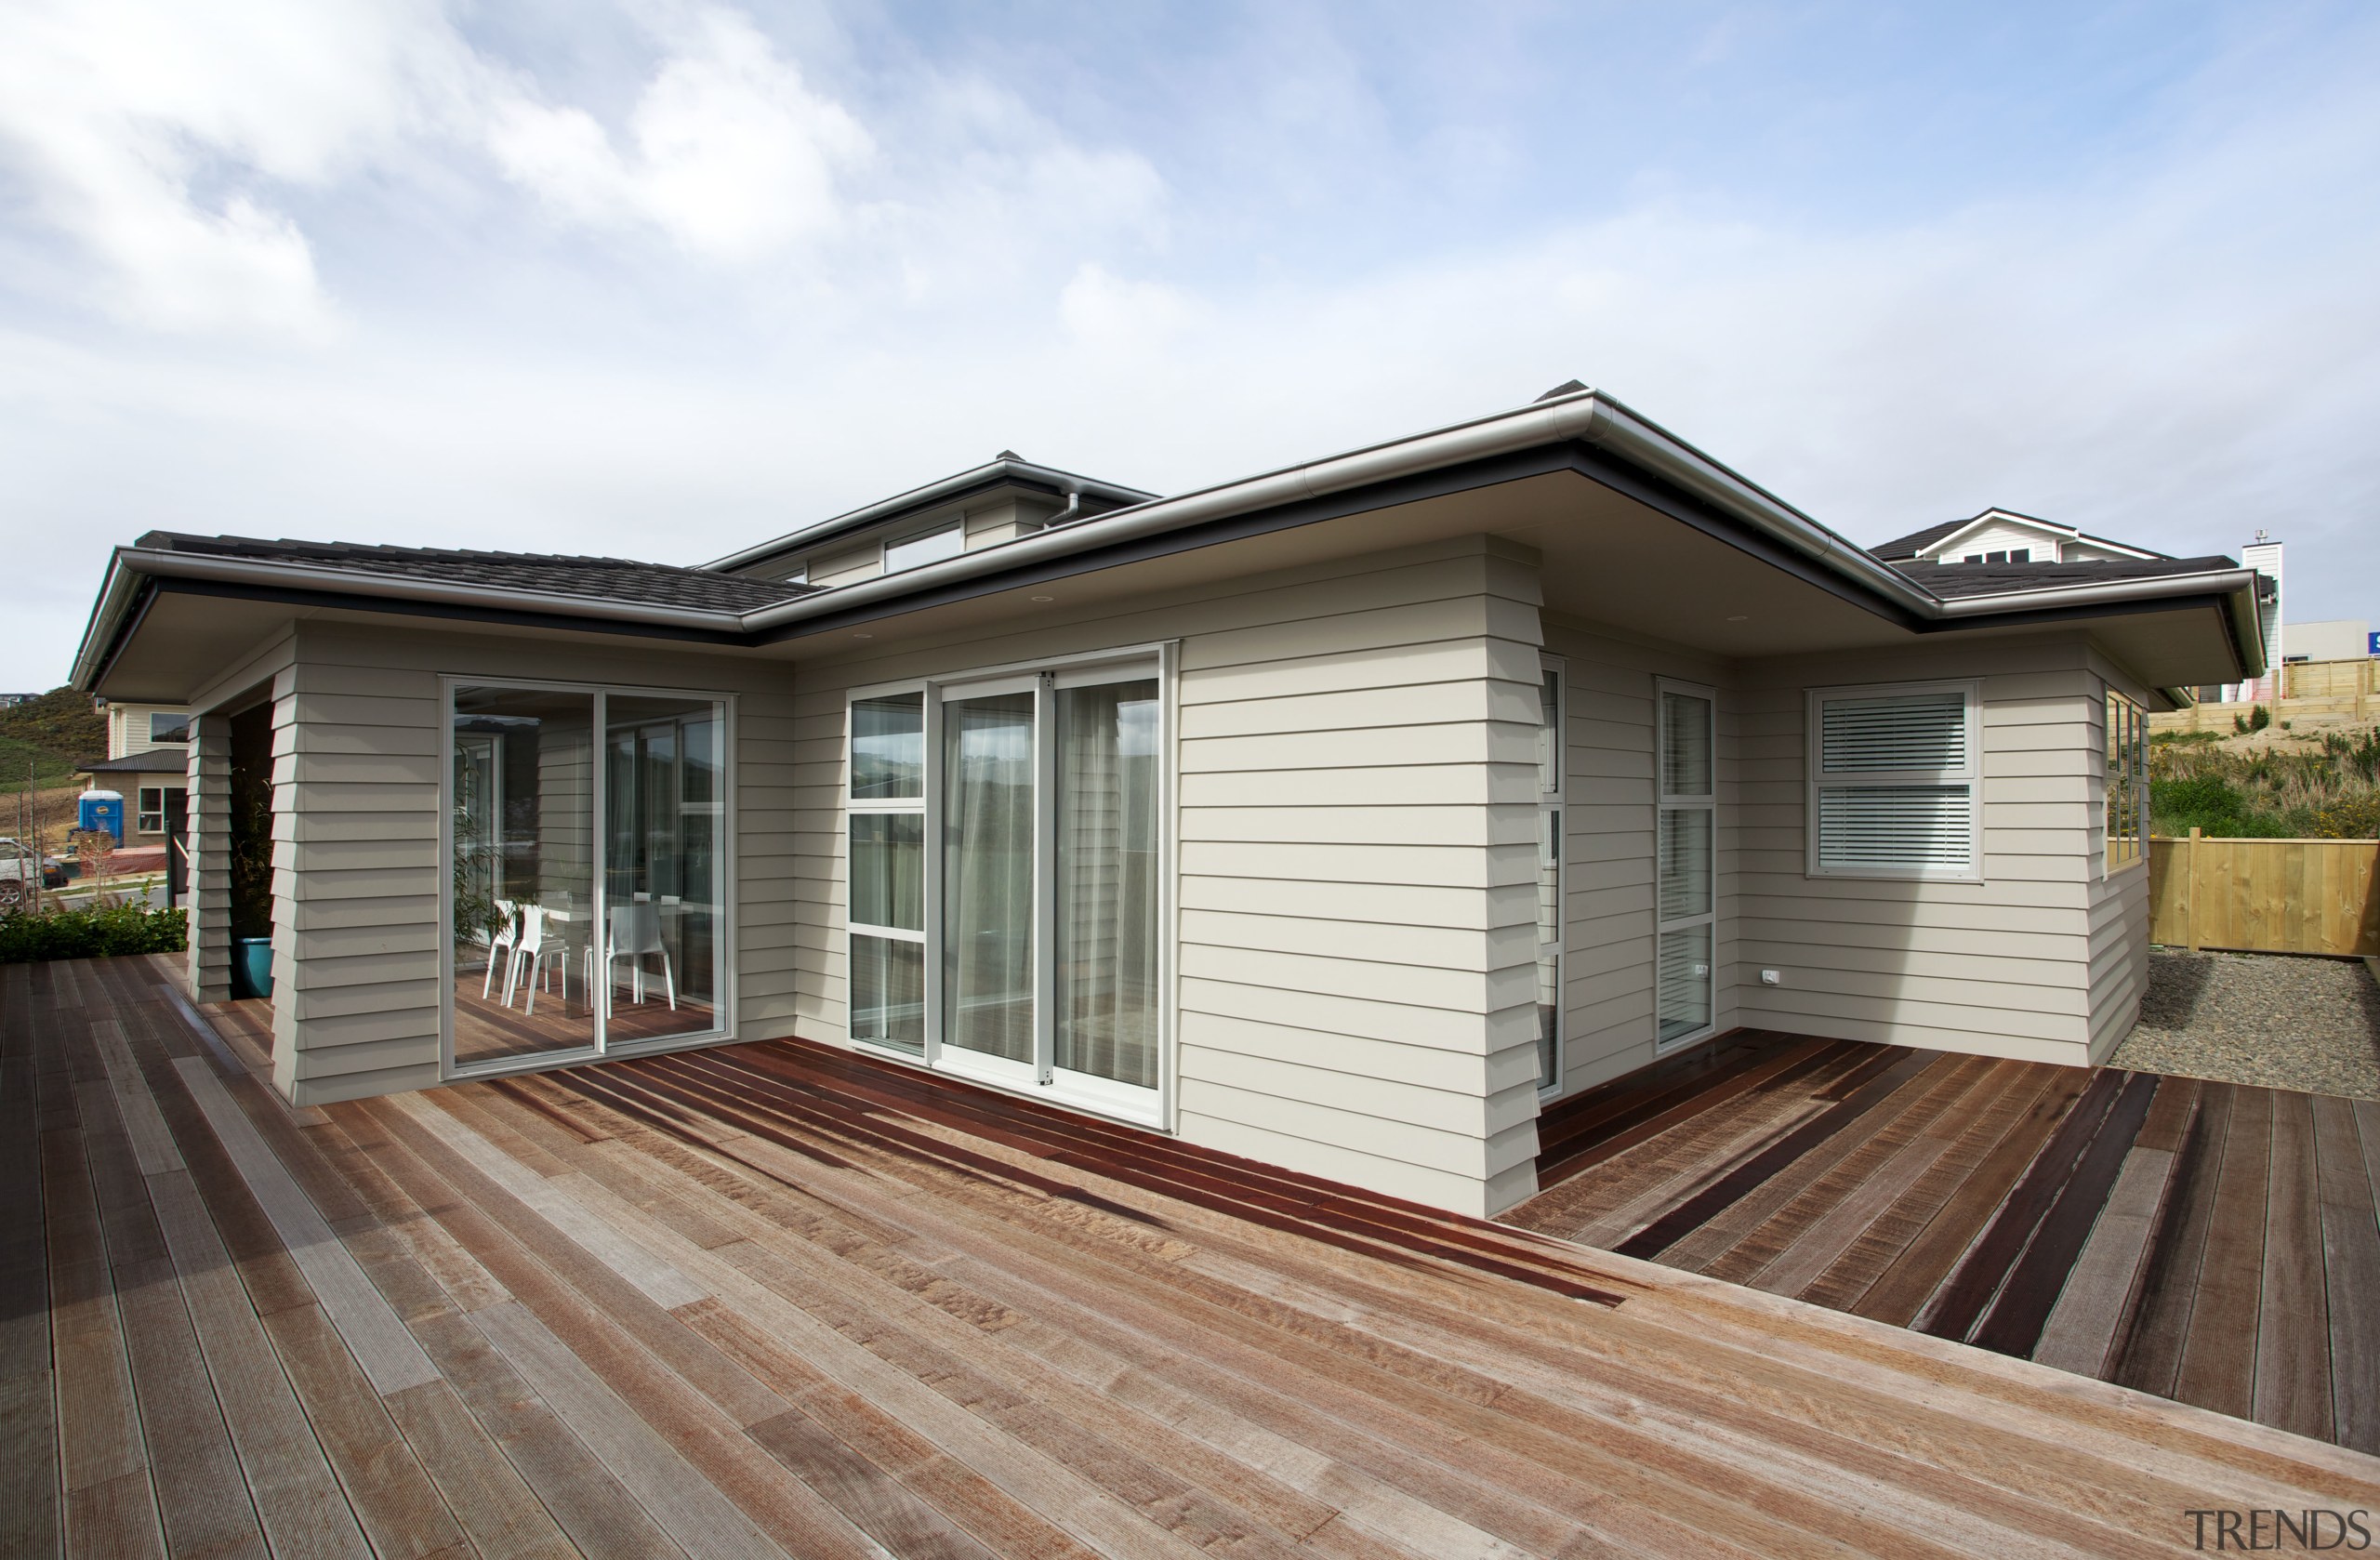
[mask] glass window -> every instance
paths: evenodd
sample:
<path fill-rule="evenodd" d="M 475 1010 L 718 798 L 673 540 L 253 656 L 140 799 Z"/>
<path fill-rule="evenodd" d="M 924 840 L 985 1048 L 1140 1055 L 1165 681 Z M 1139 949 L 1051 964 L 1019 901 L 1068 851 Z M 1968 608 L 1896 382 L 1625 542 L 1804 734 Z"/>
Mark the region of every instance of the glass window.
<path fill-rule="evenodd" d="M 190 718 L 187 714 L 152 712 L 149 719 L 150 740 L 158 743 L 187 743 Z"/>
<path fill-rule="evenodd" d="M 1150 679 L 1057 690 L 1054 1066 L 1152 1090 L 1157 1083 L 1159 1018 L 1158 954 L 1159 897 L 1157 800 L 1159 712 L 1157 681 Z"/>
<path fill-rule="evenodd" d="M 2107 694 L 2106 741 L 2106 866 L 2110 872 L 2140 863 L 2149 826 L 2145 711 L 2140 704 L 2111 689 Z"/>
<path fill-rule="evenodd" d="M 1659 694 L 1659 801 L 1656 838 L 1657 1042 L 1661 1048 L 1683 1043 L 1710 1030 L 1715 1012 L 1715 703 L 1708 694 L 1662 685 Z"/>
<path fill-rule="evenodd" d="M 1074 666 L 910 693 L 861 695 L 851 702 L 853 758 L 847 816 L 852 1037 L 1008 1087 L 1052 1089 L 1049 1097 L 1127 1114 L 1153 1113 L 1163 1063 L 1162 695 L 1152 662 L 1117 667 Z"/>
<path fill-rule="evenodd" d="M 1808 870 L 1814 875 L 1979 879 L 1977 808 L 1979 776 L 1977 685 L 1971 683 L 1812 690 L 1808 702 L 1808 725 L 1816 736 L 1810 747 Z"/>
<path fill-rule="evenodd" d="M 852 707 L 852 797 L 854 800 L 920 800 L 924 794 L 923 698 L 921 692 L 855 700 Z"/>
<path fill-rule="evenodd" d="M 883 554 L 883 571 L 888 574 L 957 557 L 964 550 L 963 521 L 953 521 L 932 531 L 887 543 Z"/>
<path fill-rule="evenodd" d="M 463 1069 L 722 1031 L 726 973 L 725 705 L 718 699 L 626 692 L 462 685 L 453 690 L 449 908 L 454 951 L 450 1003 L 454 1065 Z"/>
<path fill-rule="evenodd" d="M 1562 900 L 1564 735 L 1563 668 L 1549 659 L 1541 661 L 1538 747 L 1540 786 L 1537 994 L 1539 1088 L 1543 1091 L 1557 1089 L 1561 1081 L 1563 911 Z"/>
<path fill-rule="evenodd" d="M 146 833 L 163 832 L 165 826 L 164 813 L 164 788 L 152 787 L 138 787 L 136 831 Z"/>
<path fill-rule="evenodd" d="M 1028 691 L 947 701 L 943 707 L 944 1044 L 1025 1064 L 1033 1059 L 1035 1030 L 1034 915 L 1035 911 L 1036 694 Z"/>

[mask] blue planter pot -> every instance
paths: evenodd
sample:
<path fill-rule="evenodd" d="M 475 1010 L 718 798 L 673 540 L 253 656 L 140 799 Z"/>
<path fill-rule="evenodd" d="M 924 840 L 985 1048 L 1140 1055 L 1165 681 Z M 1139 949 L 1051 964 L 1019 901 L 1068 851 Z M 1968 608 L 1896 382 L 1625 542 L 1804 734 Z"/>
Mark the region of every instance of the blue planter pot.
<path fill-rule="evenodd" d="M 272 950 L 270 937 L 233 938 L 231 970 L 231 984 L 233 997 L 238 998 L 271 998 L 272 986 Z"/>

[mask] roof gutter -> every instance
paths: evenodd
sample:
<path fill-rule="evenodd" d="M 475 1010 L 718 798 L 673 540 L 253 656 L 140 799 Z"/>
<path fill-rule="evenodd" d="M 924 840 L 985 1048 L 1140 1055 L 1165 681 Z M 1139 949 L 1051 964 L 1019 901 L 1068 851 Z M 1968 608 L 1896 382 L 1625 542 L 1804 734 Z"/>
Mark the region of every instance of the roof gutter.
<path fill-rule="evenodd" d="M 758 609 L 743 617 L 747 630 L 768 631 L 874 602 L 1069 553 L 1323 496 L 1458 463 L 1567 441 L 1599 445 L 1752 525 L 1917 616 L 1934 616 L 1940 601 L 1865 551 L 1606 396 L 1588 390 L 1560 399 L 1169 498 L 1150 501 L 937 562 Z"/>
<path fill-rule="evenodd" d="M 372 575 L 277 561 L 246 560 L 221 555 L 122 547 L 114 549 L 100 596 L 73 667 L 73 685 L 86 689 L 97 675 L 118 621 L 141 578 L 175 578 L 503 611 L 586 617 L 596 622 L 631 622 L 736 636 L 743 628 L 737 614 Z"/>
<path fill-rule="evenodd" d="M 1005 478 L 1036 481 L 1068 496 L 1070 512 L 1078 512 L 1084 495 L 1130 507 L 1144 504 L 1154 498 L 1152 494 L 1018 460 L 999 459 L 806 527 L 702 565 L 707 571 L 730 572 L 779 554 L 820 542 L 906 511 L 927 507 Z"/>
<path fill-rule="evenodd" d="M 119 548 L 75 665 L 76 686 L 94 675 L 138 576 L 177 577 L 653 625 L 734 636 L 800 630 L 806 621 L 1082 551 L 1485 458 L 1566 442 L 1598 446 L 1849 581 L 1915 622 L 1942 627 L 1978 625 L 1998 615 L 2108 605 L 2188 594 L 2225 593 L 2229 602 L 2234 644 L 2246 677 L 2264 671 L 2254 571 L 2243 569 L 1945 600 L 1606 395 L 1583 390 L 1555 400 L 1168 498 L 1156 499 L 1048 469 L 999 461 L 708 565 L 719 570 L 782 549 L 793 542 L 958 490 L 1000 470 L 1035 474 L 1103 496 L 1130 496 L 1132 505 L 940 562 L 736 614 L 554 595 L 192 553 Z"/>

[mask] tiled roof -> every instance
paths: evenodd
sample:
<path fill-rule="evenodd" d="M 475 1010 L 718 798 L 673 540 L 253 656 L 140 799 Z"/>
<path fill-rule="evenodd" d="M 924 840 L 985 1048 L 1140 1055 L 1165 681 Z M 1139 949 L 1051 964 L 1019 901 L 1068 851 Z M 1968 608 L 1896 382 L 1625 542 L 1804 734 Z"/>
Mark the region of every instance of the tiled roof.
<path fill-rule="evenodd" d="M 608 558 L 277 540 L 150 532 L 137 540 L 139 548 L 298 564 L 381 578 L 423 580 L 549 595 L 730 613 L 747 612 L 811 593 L 815 588 L 801 584 L 719 574 L 707 570 Z"/>
<path fill-rule="evenodd" d="M 2034 590 L 2238 569 L 2241 565 L 2226 556 L 2182 559 L 2115 560 L 2046 563 L 1938 563 L 1899 561 L 1893 566 L 1937 595 L 1947 599 Z"/>
<path fill-rule="evenodd" d="M 187 771 L 188 760 L 185 750 L 179 747 L 153 749 L 119 758 L 95 759 L 77 764 L 77 772 L 86 773 L 183 773 Z"/>
<path fill-rule="evenodd" d="M 1895 562 L 1916 558 L 1924 549 L 1970 523 L 1970 520 L 1957 520 L 1928 527 L 1869 549 L 1877 558 Z"/>

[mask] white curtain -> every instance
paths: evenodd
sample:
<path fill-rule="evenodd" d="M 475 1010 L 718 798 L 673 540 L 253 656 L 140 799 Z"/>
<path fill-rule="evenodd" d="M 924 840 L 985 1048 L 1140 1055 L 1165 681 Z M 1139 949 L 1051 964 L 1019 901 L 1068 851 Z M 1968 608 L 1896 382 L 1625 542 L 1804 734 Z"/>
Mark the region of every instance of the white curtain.
<path fill-rule="evenodd" d="M 1057 992 L 1055 1065 L 1143 1087 L 1156 1086 L 1158 1041 L 1157 788 L 1157 684 L 1154 679 L 1060 690 L 1057 743 L 1059 777 L 1056 873 Z"/>
<path fill-rule="evenodd" d="M 1028 1064 L 1034 1056 L 1033 903 L 1035 698 L 1030 692 L 949 701 L 944 707 L 945 774 L 945 1042 L 950 1045 Z"/>

